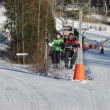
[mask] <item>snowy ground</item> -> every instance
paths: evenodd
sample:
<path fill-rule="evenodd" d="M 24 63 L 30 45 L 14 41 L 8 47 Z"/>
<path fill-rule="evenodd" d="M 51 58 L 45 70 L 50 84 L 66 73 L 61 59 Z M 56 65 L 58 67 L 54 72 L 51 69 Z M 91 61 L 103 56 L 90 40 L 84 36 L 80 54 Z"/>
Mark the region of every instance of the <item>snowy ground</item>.
<path fill-rule="evenodd" d="M 110 103 L 110 93 L 109 95 L 110 89 L 110 79 L 109 81 L 110 73 L 109 75 L 110 69 L 110 52 L 109 41 L 104 45 L 106 46 L 104 55 L 99 54 L 99 50 L 89 50 L 84 53 L 84 59 L 88 65 L 88 66 L 91 71 L 94 78 L 93 80 L 79 81 L 72 81 L 60 80 L 47 77 L 44 77 L 28 73 L 28 71 L 26 71 L 15 66 L 15 67 L 10 64 L 8 64 L 5 62 L 1 62 L 0 67 L 0 110 L 52 110 L 74 110 L 72 109 L 79 110 L 110 110 L 109 101 Z"/>
<path fill-rule="evenodd" d="M 74 23 L 74 28 L 80 29 L 79 28 L 79 21 L 74 21 L 71 19 L 65 19 L 61 17 L 55 17 L 56 24 L 56 28 L 57 30 L 61 30 L 63 26 L 63 25 L 68 26 L 72 26 L 72 28 Z M 85 29 L 90 29 L 91 32 L 91 29 L 96 30 L 98 31 L 101 26 L 102 31 L 103 29 L 103 32 L 105 28 L 107 32 L 108 30 L 110 33 L 110 26 L 103 24 L 100 22 L 95 23 L 93 22 L 90 23 L 86 22 L 82 22 L 82 28 Z"/>

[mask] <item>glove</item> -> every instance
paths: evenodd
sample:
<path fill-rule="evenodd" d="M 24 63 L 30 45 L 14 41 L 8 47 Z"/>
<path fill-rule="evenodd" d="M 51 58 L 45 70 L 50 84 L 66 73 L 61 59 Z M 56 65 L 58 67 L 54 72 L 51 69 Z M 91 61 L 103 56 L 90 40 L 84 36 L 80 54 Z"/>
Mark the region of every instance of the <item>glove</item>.
<path fill-rule="evenodd" d="M 70 46 L 70 50 L 74 49 L 72 48 L 74 47 Z"/>

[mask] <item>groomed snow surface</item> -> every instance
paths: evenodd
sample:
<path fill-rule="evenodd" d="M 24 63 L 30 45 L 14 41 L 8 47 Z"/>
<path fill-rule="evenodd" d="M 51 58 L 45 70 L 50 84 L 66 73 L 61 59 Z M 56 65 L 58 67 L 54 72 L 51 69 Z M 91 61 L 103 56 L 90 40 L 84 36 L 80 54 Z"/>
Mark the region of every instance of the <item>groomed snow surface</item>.
<path fill-rule="evenodd" d="M 93 76 L 93 80 L 79 81 L 74 81 L 68 80 L 70 81 L 63 80 L 59 80 L 51 78 L 39 76 L 37 75 L 31 74 L 27 71 L 23 70 L 20 70 L 20 68 L 12 66 L 12 65 L 2 61 L 0 65 L 0 110 L 52 110 L 110 110 L 110 104 L 109 106 L 110 98 L 110 79 L 109 81 L 110 75 L 110 47 L 108 46 L 106 47 L 105 48 L 105 53 L 104 55 L 100 54 L 98 50 L 94 50 L 94 49 L 86 51 L 84 54 L 84 59 L 88 65 L 88 66 L 91 71 Z"/>
<path fill-rule="evenodd" d="M 84 62 L 85 60 L 87 66 L 91 72 L 93 77 L 93 80 L 78 81 L 64 80 L 60 80 L 47 77 L 44 77 L 32 74 L 29 72 L 18 67 L 8 63 L 2 60 L 0 62 L 0 110 L 52 110 L 110 110 L 110 104 L 109 106 L 110 98 L 110 79 L 109 81 L 110 75 L 110 41 L 108 40 L 105 44 L 105 55 L 99 54 L 99 50 L 91 49 L 92 50 L 87 50 L 84 54 Z"/>

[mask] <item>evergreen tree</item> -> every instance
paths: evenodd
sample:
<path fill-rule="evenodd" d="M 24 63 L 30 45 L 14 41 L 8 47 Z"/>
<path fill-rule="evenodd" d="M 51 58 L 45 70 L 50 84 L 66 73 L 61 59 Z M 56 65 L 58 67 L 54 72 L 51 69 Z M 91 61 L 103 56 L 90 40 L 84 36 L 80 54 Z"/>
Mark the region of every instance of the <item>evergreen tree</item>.
<path fill-rule="evenodd" d="M 37 44 L 39 43 L 40 47 L 44 54 L 44 48 L 43 44 L 45 44 L 45 40 L 44 36 L 45 30 L 46 32 L 51 34 L 54 32 L 55 28 L 54 22 L 54 18 L 51 11 L 51 5 L 48 0 L 5 0 L 5 5 L 6 11 L 5 15 L 7 16 L 7 22 L 5 26 L 5 28 L 7 28 L 10 30 L 12 42 L 11 50 L 12 54 L 13 52 L 12 57 L 14 61 L 18 61 L 24 63 L 21 61 L 23 61 L 22 57 L 17 58 L 16 55 L 17 51 L 19 53 L 25 52 L 28 53 L 28 56 L 25 61 L 28 63 L 29 62 L 34 63 L 32 62 L 33 54 L 36 58 L 34 60 L 36 64 L 38 60 L 38 59 L 36 55 L 38 48 L 39 48 Z M 40 7 L 40 13 L 39 10 L 39 1 L 41 2 Z M 42 58 L 40 59 L 44 59 L 41 57 L 45 57 L 42 55 L 38 55 Z M 38 34 L 38 27 L 39 29 L 39 37 Z M 40 14 L 40 20 L 39 17 L 39 12 Z M 41 53 L 38 54 L 42 54 L 42 51 Z M 39 18 L 39 23 L 38 21 Z"/>

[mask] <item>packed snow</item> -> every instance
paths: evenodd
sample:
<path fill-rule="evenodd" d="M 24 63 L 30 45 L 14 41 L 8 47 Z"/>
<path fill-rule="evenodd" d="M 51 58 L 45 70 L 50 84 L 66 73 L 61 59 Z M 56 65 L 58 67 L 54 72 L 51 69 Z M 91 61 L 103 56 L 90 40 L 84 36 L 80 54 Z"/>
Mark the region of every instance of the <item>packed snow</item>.
<path fill-rule="evenodd" d="M 109 104 L 110 100 L 110 93 L 109 95 L 110 89 L 110 79 L 109 81 L 110 73 L 109 75 L 110 67 L 110 47 L 108 47 L 109 46 L 105 47 L 105 53 L 104 55 L 100 54 L 98 50 L 94 50 L 94 49 L 89 50 L 84 53 L 84 59 L 86 62 L 93 76 L 93 80 L 79 81 L 74 81 L 68 80 L 70 81 L 54 79 L 52 78 L 39 76 L 29 72 L 21 69 L 17 67 L 11 66 L 11 64 L 4 63 L 0 64 L 0 103 L 0 109 L 3 110 L 54 110 L 74 110 L 72 109 L 79 110 L 109 110 L 110 108 Z"/>

